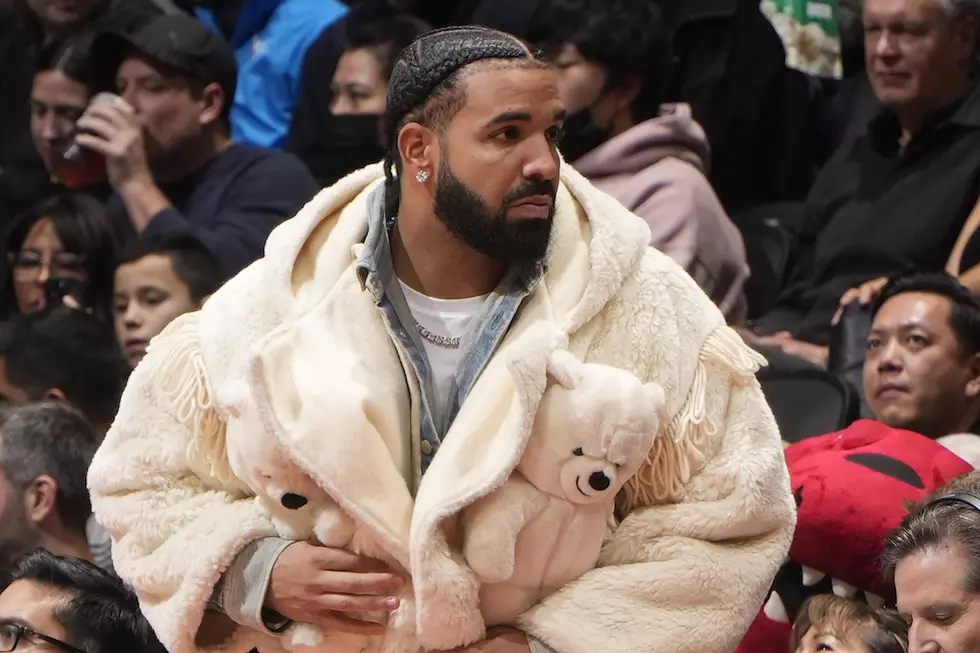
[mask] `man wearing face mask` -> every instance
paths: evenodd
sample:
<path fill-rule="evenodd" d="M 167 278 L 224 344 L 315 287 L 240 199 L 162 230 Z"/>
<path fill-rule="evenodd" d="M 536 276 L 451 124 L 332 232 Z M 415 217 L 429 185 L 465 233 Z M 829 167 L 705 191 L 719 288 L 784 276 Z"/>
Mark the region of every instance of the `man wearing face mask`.
<path fill-rule="evenodd" d="M 542 0 L 532 20 L 528 36 L 555 63 L 559 76 L 559 89 L 569 112 L 560 146 L 563 156 L 595 185 L 611 195 L 650 225 L 652 245 L 684 267 L 732 322 L 745 310 L 743 288 L 749 272 L 742 237 L 723 209 L 707 178 L 710 150 L 703 130 L 692 118 L 688 105 L 661 105 L 669 67 L 669 45 L 659 5 L 645 0 Z"/>

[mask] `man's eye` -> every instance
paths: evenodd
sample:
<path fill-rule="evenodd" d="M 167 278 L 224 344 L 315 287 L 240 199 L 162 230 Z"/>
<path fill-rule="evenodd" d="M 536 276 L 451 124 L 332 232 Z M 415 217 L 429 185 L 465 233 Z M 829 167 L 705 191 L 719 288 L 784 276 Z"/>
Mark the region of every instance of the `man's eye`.
<path fill-rule="evenodd" d="M 910 334 L 908 337 L 908 342 L 915 347 L 920 348 L 925 346 L 928 342 L 924 336 L 920 334 Z"/>
<path fill-rule="evenodd" d="M 506 142 L 511 142 L 517 140 L 520 135 L 519 130 L 515 127 L 507 127 L 494 134 L 493 139 Z"/>

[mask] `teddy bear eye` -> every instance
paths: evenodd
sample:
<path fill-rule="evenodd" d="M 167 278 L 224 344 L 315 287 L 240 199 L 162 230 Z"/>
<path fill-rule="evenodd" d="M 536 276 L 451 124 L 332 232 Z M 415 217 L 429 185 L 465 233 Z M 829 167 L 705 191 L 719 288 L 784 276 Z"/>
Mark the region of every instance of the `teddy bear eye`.
<path fill-rule="evenodd" d="M 573 454 L 576 456 L 580 456 L 584 455 L 584 453 L 582 447 L 578 447 L 573 450 Z"/>

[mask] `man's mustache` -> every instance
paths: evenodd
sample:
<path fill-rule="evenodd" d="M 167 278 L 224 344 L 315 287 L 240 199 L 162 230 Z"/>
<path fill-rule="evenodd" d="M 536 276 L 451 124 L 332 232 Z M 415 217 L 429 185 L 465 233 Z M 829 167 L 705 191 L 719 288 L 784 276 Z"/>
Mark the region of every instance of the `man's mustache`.
<path fill-rule="evenodd" d="M 557 192 L 557 182 L 543 180 L 530 180 L 523 183 L 513 190 L 508 193 L 503 202 L 505 206 L 516 202 L 520 200 L 535 196 L 546 196 L 551 197 L 553 201 Z"/>

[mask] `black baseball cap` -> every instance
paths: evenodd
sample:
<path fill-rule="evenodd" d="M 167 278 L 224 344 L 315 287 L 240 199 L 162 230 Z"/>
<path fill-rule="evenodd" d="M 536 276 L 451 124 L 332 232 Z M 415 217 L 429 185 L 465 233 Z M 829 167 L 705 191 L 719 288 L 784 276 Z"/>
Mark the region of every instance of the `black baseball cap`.
<path fill-rule="evenodd" d="M 176 13 L 159 16 L 135 29 L 109 31 L 98 36 L 93 45 L 93 57 L 95 64 L 111 83 L 107 86 L 112 88 L 120 65 L 134 51 L 203 84 L 217 83 L 225 93 L 227 106 L 233 102 L 237 81 L 237 63 L 231 47 L 223 38 L 202 22 L 187 14 Z"/>

